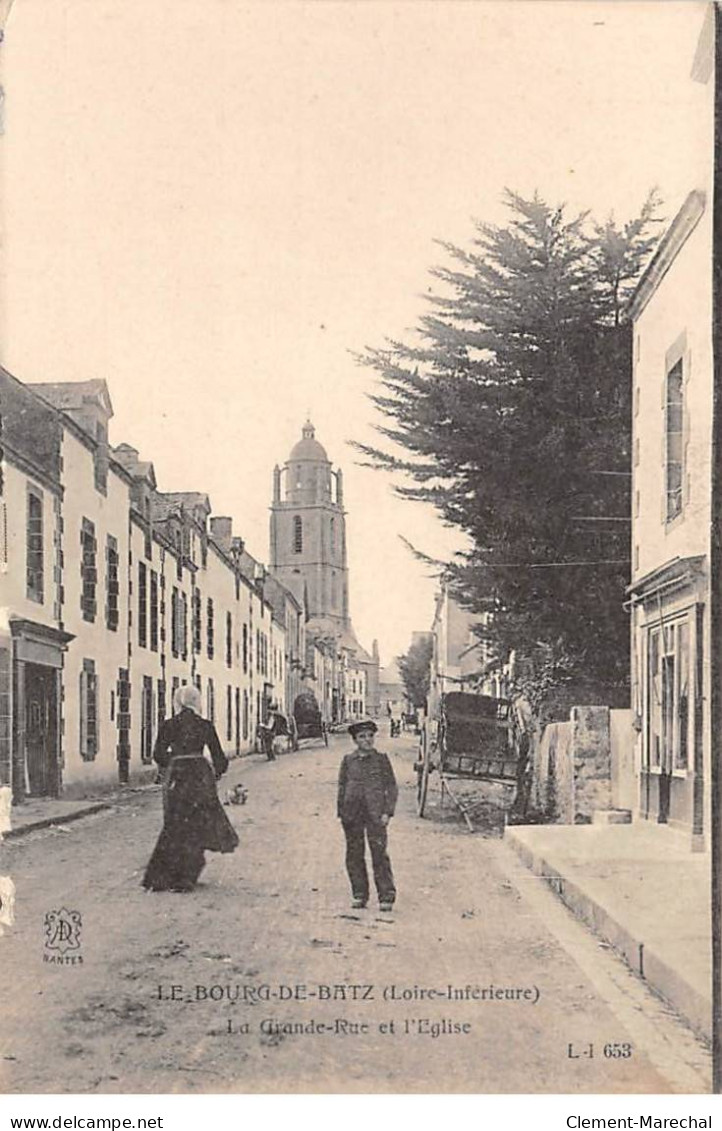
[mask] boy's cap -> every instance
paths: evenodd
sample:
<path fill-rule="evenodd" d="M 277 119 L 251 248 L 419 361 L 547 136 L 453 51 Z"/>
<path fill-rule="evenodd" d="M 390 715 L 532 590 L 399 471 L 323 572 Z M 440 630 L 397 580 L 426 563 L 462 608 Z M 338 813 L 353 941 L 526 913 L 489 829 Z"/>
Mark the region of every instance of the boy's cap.
<path fill-rule="evenodd" d="M 360 731 L 363 730 L 370 730 L 376 733 L 378 729 L 377 725 L 373 719 L 369 717 L 364 717 L 355 720 L 350 723 L 347 728 L 349 733 L 352 737 Z"/>

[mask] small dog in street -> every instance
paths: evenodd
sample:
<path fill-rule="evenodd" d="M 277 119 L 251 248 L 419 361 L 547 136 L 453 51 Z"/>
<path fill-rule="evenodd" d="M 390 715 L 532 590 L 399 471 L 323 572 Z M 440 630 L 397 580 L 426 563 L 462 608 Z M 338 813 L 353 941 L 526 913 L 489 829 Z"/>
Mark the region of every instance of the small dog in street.
<path fill-rule="evenodd" d="M 226 792 L 225 805 L 242 805 L 246 803 L 248 796 L 248 790 L 242 783 L 238 783 L 231 789 Z"/>

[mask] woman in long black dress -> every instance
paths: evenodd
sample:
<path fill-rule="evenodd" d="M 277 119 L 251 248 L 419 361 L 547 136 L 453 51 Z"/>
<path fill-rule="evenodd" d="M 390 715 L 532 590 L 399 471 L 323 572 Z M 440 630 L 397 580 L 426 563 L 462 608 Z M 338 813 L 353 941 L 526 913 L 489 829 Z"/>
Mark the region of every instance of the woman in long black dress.
<path fill-rule="evenodd" d="M 195 686 L 182 686 L 175 694 L 174 703 L 177 713 L 161 725 L 154 750 L 154 758 L 164 774 L 164 824 L 143 879 L 143 886 L 154 891 L 188 891 L 193 888 L 205 864 L 204 850 L 226 853 L 234 851 L 240 842 L 218 799 L 215 782 L 227 769 L 228 763 L 212 723 L 201 716 L 201 697 Z M 205 746 L 209 748 L 213 767 L 203 755 Z"/>

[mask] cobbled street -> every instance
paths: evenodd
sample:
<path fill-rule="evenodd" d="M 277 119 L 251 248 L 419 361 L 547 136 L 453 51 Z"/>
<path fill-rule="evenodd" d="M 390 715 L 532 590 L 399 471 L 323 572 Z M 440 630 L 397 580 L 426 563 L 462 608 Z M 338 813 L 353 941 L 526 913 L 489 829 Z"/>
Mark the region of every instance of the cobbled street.
<path fill-rule="evenodd" d="M 139 883 L 162 821 L 159 789 L 138 790 L 111 810 L 3 844 L 2 869 L 17 885 L 16 924 L 2 939 L 3 969 L 14 973 L 2 990 L 2 1087 L 11 1092 L 437 1091 L 627 1093 L 704 1091 L 709 1088 L 708 1052 L 623 964 L 576 921 L 539 879 L 524 869 L 498 835 L 470 835 L 456 816 L 432 803 L 428 820 L 415 814 L 414 743 L 410 736 L 378 743 L 392 758 L 401 789 L 398 812 L 391 824 L 390 847 L 399 893 L 394 915 L 352 910 L 343 864 L 343 834 L 335 815 L 336 770 L 349 738 L 339 735 L 326 750 L 317 744 L 269 764 L 256 756 L 236 761 L 220 785 L 221 794 L 240 780 L 249 790 L 248 804 L 227 808 L 241 839 L 233 856 L 212 855 L 193 894 L 145 894 Z M 58 965 L 45 961 L 43 925 L 45 913 L 62 906 L 82 914 L 81 963 Z M 468 990 L 511 989 L 517 999 L 472 1000 Z M 630 1056 L 604 1055 L 626 1045 Z M 422 998 L 428 988 L 440 993 L 434 1001 Z"/>

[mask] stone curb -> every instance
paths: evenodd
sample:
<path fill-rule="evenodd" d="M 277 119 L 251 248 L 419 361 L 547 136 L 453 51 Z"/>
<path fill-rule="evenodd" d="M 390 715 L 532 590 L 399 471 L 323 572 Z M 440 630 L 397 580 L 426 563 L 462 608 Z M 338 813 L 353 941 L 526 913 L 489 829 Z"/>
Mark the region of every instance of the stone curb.
<path fill-rule="evenodd" d="M 111 808 L 115 801 L 97 802 L 65 814 L 53 817 L 40 818 L 8 831 L 2 836 L 5 841 L 19 838 L 31 832 L 69 823 L 97 812 Z"/>
<path fill-rule="evenodd" d="M 679 1013 L 695 1031 L 706 1040 L 711 1040 L 711 1003 L 689 984 L 679 970 L 669 965 L 654 948 L 638 938 L 602 905 L 590 896 L 576 882 L 565 877 L 561 871 L 525 842 L 516 829 L 509 827 L 505 832 L 504 839 L 531 871 L 545 880 L 566 906 L 596 934 L 622 956 L 633 971 L 647 982 L 650 987 Z"/>
<path fill-rule="evenodd" d="M 70 812 L 53 817 L 42 817 L 10 830 L 0 836 L 0 840 L 6 841 L 19 838 L 31 832 L 67 824 L 101 811 L 110 809 L 115 805 L 125 803 L 136 794 L 160 788 L 150 781 L 145 784 L 131 786 L 122 792 L 110 794 L 106 800 L 100 801 L 89 801 L 88 804 Z M 248 751 L 229 759 L 229 770 L 246 759 L 256 755 L 257 751 Z"/>

